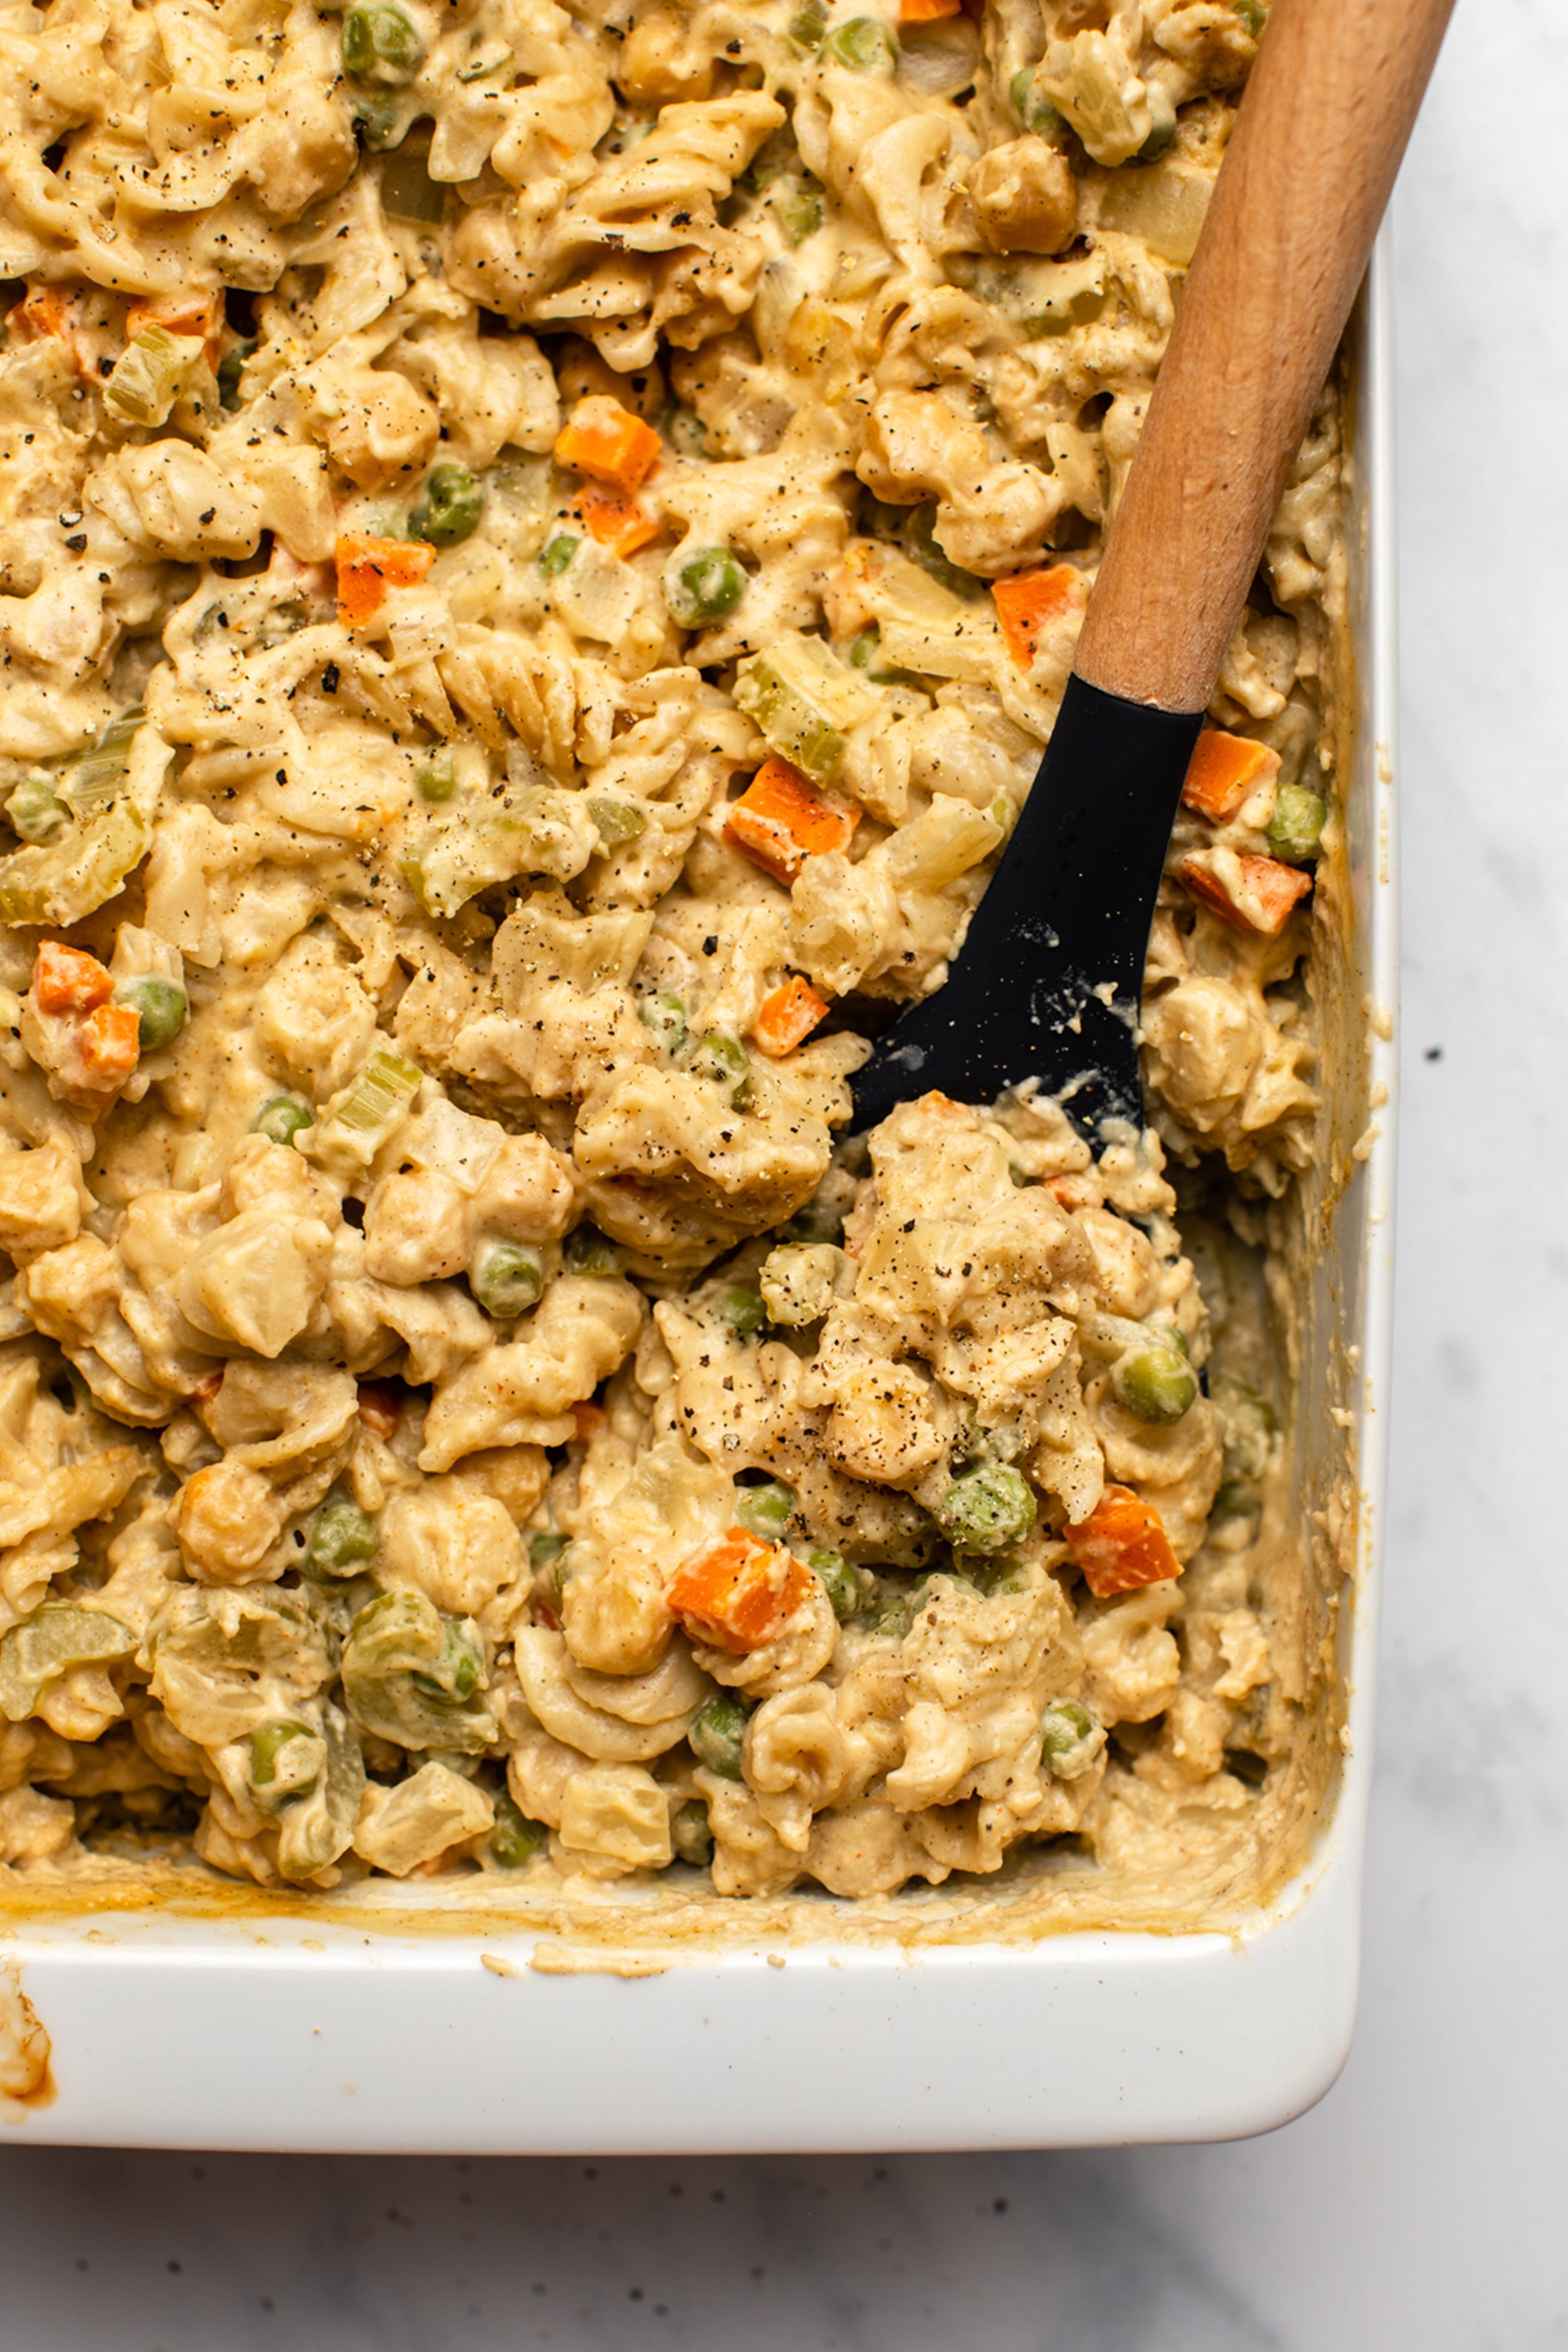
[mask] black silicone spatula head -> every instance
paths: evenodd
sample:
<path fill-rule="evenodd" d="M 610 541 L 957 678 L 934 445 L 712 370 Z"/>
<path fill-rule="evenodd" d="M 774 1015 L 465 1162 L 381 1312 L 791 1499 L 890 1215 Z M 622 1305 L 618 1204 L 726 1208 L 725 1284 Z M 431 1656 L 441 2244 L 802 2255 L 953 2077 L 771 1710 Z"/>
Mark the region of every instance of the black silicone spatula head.
<path fill-rule="evenodd" d="M 1143 1123 L 1137 1024 L 1146 950 L 1167 843 L 1200 719 L 1132 703 L 1072 677 L 1029 799 L 943 988 L 898 1019 L 853 1081 L 858 1124 L 873 1124 L 905 1098 L 934 1089 L 960 1100 L 985 1101 L 1032 1077 L 1093 1139 L 1107 1118 Z"/>
<path fill-rule="evenodd" d="M 941 991 L 899 1018 L 854 1082 L 858 1123 L 869 1125 L 901 1100 L 933 1089 L 974 1102 L 1036 1077 L 1093 1139 L 1107 1117 L 1143 1121 L 1136 1026 L 1148 932 L 1182 780 L 1285 481 L 1341 336 L 1454 2 L 1450 0 L 1274 0 L 1093 593 L 1054 732 L 1022 816 Z"/>

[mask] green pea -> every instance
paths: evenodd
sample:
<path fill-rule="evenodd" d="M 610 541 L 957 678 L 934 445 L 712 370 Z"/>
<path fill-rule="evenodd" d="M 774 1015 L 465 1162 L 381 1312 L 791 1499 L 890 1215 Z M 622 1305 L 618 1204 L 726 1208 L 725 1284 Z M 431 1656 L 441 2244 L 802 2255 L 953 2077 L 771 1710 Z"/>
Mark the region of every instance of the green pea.
<path fill-rule="evenodd" d="M 861 1595 L 861 1580 L 839 1550 L 827 1547 L 814 1547 L 808 1554 L 808 1564 L 826 1588 L 837 1621 L 846 1622 L 854 1616 L 860 1606 Z"/>
<path fill-rule="evenodd" d="M 532 1535 L 529 1539 L 529 1565 L 538 1570 L 553 1564 L 570 1539 L 564 1535 L 553 1530 L 542 1530 Z"/>
<path fill-rule="evenodd" d="M 1193 1406 L 1198 1393 L 1197 1382 L 1179 1348 L 1158 1345 L 1121 1357 L 1111 1372 L 1111 1389 L 1118 1402 L 1140 1421 L 1156 1425 L 1169 1425 L 1182 1419 Z"/>
<path fill-rule="evenodd" d="M 720 1320 L 728 1324 L 738 1338 L 745 1339 L 754 1335 L 766 1319 L 766 1306 L 760 1289 L 748 1286 L 735 1286 L 723 1292 L 716 1303 L 716 1311 Z"/>
<path fill-rule="evenodd" d="M 728 549 L 713 545 L 679 559 L 666 571 L 662 582 L 664 599 L 671 616 L 682 628 L 693 629 L 719 621 L 735 611 L 746 588 L 747 575 Z"/>
<path fill-rule="evenodd" d="M 646 811 L 635 803 L 614 795 L 592 793 L 586 797 L 586 806 L 606 852 L 623 847 L 641 837 L 647 828 L 647 821 Z"/>
<path fill-rule="evenodd" d="M 322 1740 L 306 1725 L 283 1719 L 262 1726 L 253 1737 L 249 1776 L 252 1786 L 271 1806 L 311 1795 L 318 1784 L 324 1756 Z"/>
<path fill-rule="evenodd" d="M 141 1053 L 158 1051 L 171 1045 L 184 1028 L 190 1008 L 185 990 L 168 979 L 148 974 L 124 982 L 116 990 L 116 1001 L 135 1007 L 139 1014 L 138 1043 Z"/>
<path fill-rule="evenodd" d="M 56 838 L 69 823 L 70 812 L 53 790 L 46 775 L 37 773 L 24 779 L 6 802 L 6 813 L 13 827 L 23 841 L 31 844 L 45 844 Z"/>
<path fill-rule="evenodd" d="M 457 792 L 457 778 L 454 756 L 449 748 L 443 748 L 433 754 L 429 763 L 418 768 L 415 774 L 415 788 L 422 799 L 432 804 L 445 804 L 452 801 Z"/>
<path fill-rule="evenodd" d="M 423 1694 L 437 1701 L 467 1701 L 478 1687 L 486 1664 L 482 1639 L 470 1622 L 443 1616 L 443 1651 L 429 1672 L 412 1669 L 409 1679 Z"/>
<path fill-rule="evenodd" d="M 554 578 L 564 572 L 571 563 L 581 543 L 579 536 L 562 532 L 552 537 L 544 548 L 539 558 L 539 568 L 547 577 Z"/>
<path fill-rule="evenodd" d="M 298 1096 L 285 1093 L 271 1098 L 262 1105 L 252 1123 L 252 1132 L 260 1133 L 276 1145 L 291 1147 L 296 1134 L 315 1123 L 315 1109 Z"/>
<path fill-rule="evenodd" d="M 909 1632 L 912 1614 L 911 1598 L 907 1592 L 889 1588 L 873 1592 L 856 1613 L 855 1622 L 861 1631 L 901 1642 Z"/>
<path fill-rule="evenodd" d="M 405 107 L 395 90 L 362 88 L 355 96 L 352 118 L 362 134 L 365 145 L 379 151 L 390 146 L 402 129 Z"/>
<path fill-rule="evenodd" d="M 1053 140 L 1068 128 L 1065 119 L 1050 101 L 1035 94 L 1035 68 L 1027 67 L 1015 74 L 1009 86 L 1010 101 L 1016 117 L 1025 130 Z"/>
<path fill-rule="evenodd" d="M 398 87 L 413 79 L 424 59 L 424 43 L 410 18 L 391 0 L 366 0 L 366 4 L 353 7 L 343 19 L 341 52 L 345 72 L 355 80 Z"/>
<path fill-rule="evenodd" d="M 742 1779 L 742 1746 L 749 1713 L 742 1702 L 723 1692 L 708 1699 L 694 1717 L 686 1737 L 698 1760 L 718 1776 L 738 1781 Z"/>
<path fill-rule="evenodd" d="M 564 1247 L 564 1262 L 567 1271 L 576 1276 L 592 1277 L 611 1277 L 620 1274 L 621 1265 L 618 1251 L 594 1225 L 584 1221 L 568 1235 Z"/>
<path fill-rule="evenodd" d="M 735 1515 L 738 1523 L 753 1534 L 768 1540 L 777 1540 L 781 1538 L 794 1511 L 795 1498 L 791 1490 L 782 1482 L 771 1481 L 766 1484 L 746 1487 L 740 1490 Z"/>
<path fill-rule="evenodd" d="M 1282 785 L 1277 790 L 1275 808 L 1265 834 L 1271 852 L 1283 861 L 1301 866 L 1313 861 L 1319 855 L 1323 830 L 1327 817 L 1327 806 L 1320 797 L 1301 785 Z"/>
<path fill-rule="evenodd" d="M 256 348 L 255 341 L 237 343 L 222 355 L 218 367 L 217 375 L 220 405 L 228 412 L 237 411 L 243 404 L 244 397 L 240 385 L 244 365 Z"/>
<path fill-rule="evenodd" d="M 685 1004 L 681 997 L 670 992 L 659 992 L 640 998 L 637 1003 L 638 1016 L 668 1056 L 674 1058 L 685 1048 L 688 1039 Z"/>
<path fill-rule="evenodd" d="M 671 1840 L 675 1855 L 681 1860 L 698 1868 L 706 1868 L 711 1860 L 714 1844 L 706 1805 L 696 1800 L 679 1807 L 671 1821 Z"/>
<path fill-rule="evenodd" d="M 1030 1531 L 1036 1521 L 1037 1504 L 1033 1492 L 1020 1473 L 1006 1464 L 990 1461 L 961 1476 L 950 1486 L 937 1506 L 935 1516 L 956 1551 L 990 1554 L 1010 1549 Z"/>
<path fill-rule="evenodd" d="M 545 1825 L 524 1815 L 508 1792 L 502 1792 L 494 1798 L 494 1825 L 486 1843 L 489 1857 L 502 1869 L 521 1869 L 547 1847 L 549 1833 Z"/>
<path fill-rule="evenodd" d="M 481 1245 L 469 1266 L 469 1286 L 476 1300 L 493 1318 L 511 1321 L 537 1303 L 542 1292 L 544 1278 L 542 1256 L 535 1248 L 496 1241 Z"/>
<path fill-rule="evenodd" d="M 1232 12 L 1241 21 L 1246 30 L 1254 41 L 1260 39 L 1266 26 L 1267 19 L 1266 11 L 1261 0 L 1231 0 Z"/>
<path fill-rule="evenodd" d="M 888 77 L 896 71 L 898 56 L 897 43 L 879 18 L 861 16 L 836 29 L 823 42 L 821 53 L 824 60 L 837 63 L 855 72 Z"/>
<path fill-rule="evenodd" d="M 1065 1699 L 1052 1702 L 1042 1713 L 1042 1766 L 1055 1778 L 1073 1779 L 1089 1767 L 1105 1743 L 1103 1730 L 1094 1714 L 1079 1701 Z"/>
<path fill-rule="evenodd" d="M 751 1095 L 751 1058 L 737 1039 L 722 1033 L 709 1032 L 690 1050 L 684 1065 L 693 1075 L 711 1080 L 724 1089 L 732 1109 L 743 1110 Z"/>
<path fill-rule="evenodd" d="M 410 517 L 410 534 L 415 539 L 442 547 L 454 545 L 469 538 L 478 527 L 483 513 L 484 493 L 481 486 L 468 466 L 456 462 L 436 466 L 426 480 L 423 501 Z"/>
<path fill-rule="evenodd" d="M 312 1523 L 301 1572 L 316 1582 L 351 1578 L 375 1557 L 380 1538 L 376 1520 L 346 1497 L 334 1497 L 323 1503 Z"/>

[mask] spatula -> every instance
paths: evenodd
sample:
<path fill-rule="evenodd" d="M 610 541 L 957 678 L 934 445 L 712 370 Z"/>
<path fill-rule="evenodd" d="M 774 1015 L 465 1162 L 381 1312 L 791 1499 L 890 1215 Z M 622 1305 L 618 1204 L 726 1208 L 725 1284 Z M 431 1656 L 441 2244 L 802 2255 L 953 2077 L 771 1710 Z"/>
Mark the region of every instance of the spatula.
<path fill-rule="evenodd" d="M 1143 1123 L 1137 1025 L 1146 951 L 1164 859 L 1187 765 L 1280 495 L 1346 323 L 1455 0 L 1276 0 L 1219 175 L 1087 612 L 1052 737 L 1018 823 L 944 986 L 886 1030 L 854 1084 L 857 1125 L 871 1125 L 902 1099 L 933 1089 L 976 1103 L 1034 1076 L 1093 1141 L 1108 1117 Z"/>

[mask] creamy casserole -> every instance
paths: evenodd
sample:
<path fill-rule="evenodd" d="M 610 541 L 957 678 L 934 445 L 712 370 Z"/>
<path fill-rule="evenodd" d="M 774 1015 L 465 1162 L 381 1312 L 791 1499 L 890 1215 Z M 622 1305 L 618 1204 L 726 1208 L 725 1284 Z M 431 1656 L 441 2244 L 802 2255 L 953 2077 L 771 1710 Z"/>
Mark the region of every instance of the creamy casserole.
<path fill-rule="evenodd" d="M 1324 394 L 1190 773 L 1150 949 L 1145 1015 L 1151 1128 L 1090 1147 L 1030 1091 L 982 1109 L 929 1096 L 857 1137 L 848 1083 L 875 1027 L 940 984 L 1034 775 L 1265 11 L 1258 0 L 905 2 L 904 19 L 766 0 L 574 12 L 543 0 L 57 4 L 6 10 L 0 241 L 11 291 L 0 358 L 1 1243 L 17 1268 L 0 1310 L 0 1855 L 23 1878 L 192 1869 L 309 1889 L 476 1871 L 530 1888 L 614 1883 L 871 1897 L 1040 1855 L 1158 1881 L 1194 1863 L 1224 1881 L 1301 1819 L 1323 1664 L 1301 1562 L 1269 1517 L 1281 1453 L 1263 1257 L 1318 1134 L 1308 948 L 1332 921 L 1343 471 L 1339 397 Z"/>

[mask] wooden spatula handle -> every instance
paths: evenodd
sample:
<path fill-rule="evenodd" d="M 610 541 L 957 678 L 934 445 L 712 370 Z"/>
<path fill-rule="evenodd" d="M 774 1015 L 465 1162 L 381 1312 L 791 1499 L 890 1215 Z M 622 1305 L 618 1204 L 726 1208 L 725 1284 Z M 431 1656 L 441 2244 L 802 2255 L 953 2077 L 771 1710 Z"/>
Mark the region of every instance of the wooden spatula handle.
<path fill-rule="evenodd" d="M 1177 713 L 1206 708 L 1277 505 L 1346 323 L 1455 0 L 1276 0 L 1221 171 L 1082 633 L 1075 666 L 1082 678 L 1111 694 Z"/>

